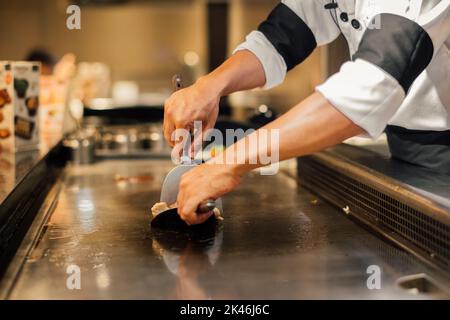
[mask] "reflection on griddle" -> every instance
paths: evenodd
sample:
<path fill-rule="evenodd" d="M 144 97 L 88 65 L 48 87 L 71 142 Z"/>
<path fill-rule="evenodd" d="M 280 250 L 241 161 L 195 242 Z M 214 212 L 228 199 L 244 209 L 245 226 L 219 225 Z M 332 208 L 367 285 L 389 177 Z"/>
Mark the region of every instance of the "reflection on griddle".
<path fill-rule="evenodd" d="M 167 268 L 177 278 L 173 294 L 170 298 L 179 299 L 214 299 L 237 298 L 230 288 L 223 288 L 218 292 L 211 292 L 208 288 L 201 280 L 207 274 L 213 274 L 220 279 L 220 274 L 214 268 L 219 258 L 223 241 L 223 232 L 221 227 L 210 229 L 206 229 L 199 232 L 190 232 L 192 233 L 157 230 L 152 232 L 152 248 L 163 260 Z"/>

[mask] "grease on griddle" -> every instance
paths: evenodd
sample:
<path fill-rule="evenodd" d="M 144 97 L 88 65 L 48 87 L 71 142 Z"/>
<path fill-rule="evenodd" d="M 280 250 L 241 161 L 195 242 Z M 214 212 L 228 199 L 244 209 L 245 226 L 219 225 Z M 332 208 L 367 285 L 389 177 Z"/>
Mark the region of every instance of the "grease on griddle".
<path fill-rule="evenodd" d="M 136 184 L 148 182 L 153 180 L 154 179 L 152 175 L 147 175 L 127 176 L 123 176 L 119 174 L 117 174 L 114 179 L 116 183 L 129 183 Z"/>

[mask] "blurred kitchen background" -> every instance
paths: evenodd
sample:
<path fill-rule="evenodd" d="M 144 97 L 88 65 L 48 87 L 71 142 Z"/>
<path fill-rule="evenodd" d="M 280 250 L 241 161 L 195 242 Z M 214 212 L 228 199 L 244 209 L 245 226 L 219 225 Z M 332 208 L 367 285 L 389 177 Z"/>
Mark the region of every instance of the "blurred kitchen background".
<path fill-rule="evenodd" d="M 41 134 L 45 136 L 46 131 L 73 130 L 84 114 L 84 122 L 98 123 L 98 119 L 106 115 L 111 119 L 128 118 L 161 123 L 163 102 L 173 90 L 171 80 L 173 74 L 180 73 L 183 77 L 184 85 L 188 85 L 220 64 L 246 36 L 250 31 L 255 29 L 279 1 L 273 0 L 230 0 L 226 1 L 190 0 L 81 0 L 77 1 L 61 0 L 18 0 L 12 1 L 0 0 L 0 60 L 36 60 L 49 59 L 50 71 L 43 66 L 44 78 L 46 72 L 57 78 L 59 89 L 46 90 L 47 83 L 55 80 L 41 80 Z M 258 90 L 236 93 L 222 100 L 221 116 L 254 127 L 259 127 L 294 105 L 313 92 L 314 87 L 339 68 L 340 64 L 349 58 L 345 42 L 339 39 L 331 45 L 317 49 L 305 62 L 291 71 L 283 84 L 268 91 Z M 70 4 L 77 4 L 81 9 L 81 30 L 69 30 L 65 24 L 70 14 L 65 12 Z M 45 91 L 54 92 L 46 96 L 58 96 L 59 110 L 46 110 Z M 59 126 L 51 118 L 65 110 L 71 110 L 71 118 L 65 114 L 63 124 Z M 77 121 L 69 123 L 68 118 Z"/>
<path fill-rule="evenodd" d="M 10 1 L 2 0 L 0 14 L 0 56 L 2 60 L 23 60 L 31 50 L 38 48 L 48 50 L 58 59 L 67 53 L 74 53 L 78 62 L 102 62 L 110 68 L 111 86 L 106 94 L 111 95 L 112 88 L 117 81 L 133 81 L 138 85 L 140 93 L 168 93 L 171 89 L 170 79 L 174 73 L 182 72 L 187 84 L 217 65 L 242 41 L 247 33 L 256 28 L 279 1 L 271 0 L 240 0 L 218 1 L 194 0 L 82 0 L 78 1 L 56 0 L 18 0 Z M 285 83 L 270 91 L 253 93 L 231 100 L 233 106 L 252 107 L 262 101 L 281 111 L 285 110 L 309 94 L 336 66 L 336 58 L 347 58 L 341 44 L 316 50 L 305 63 L 290 72 Z M 73 3 L 81 7 L 81 30 L 70 30 L 66 28 L 66 8 Z M 330 56 L 334 57 L 333 61 L 328 61 Z"/>

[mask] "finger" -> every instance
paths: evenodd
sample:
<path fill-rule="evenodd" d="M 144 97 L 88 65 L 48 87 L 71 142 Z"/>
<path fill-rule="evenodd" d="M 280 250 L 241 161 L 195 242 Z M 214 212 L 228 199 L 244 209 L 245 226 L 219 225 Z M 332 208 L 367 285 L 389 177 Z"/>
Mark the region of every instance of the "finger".
<path fill-rule="evenodd" d="M 211 210 L 210 212 L 204 213 L 196 213 L 196 219 L 193 224 L 201 224 L 207 221 L 214 213 Z"/>
<path fill-rule="evenodd" d="M 190 212 L 189 214 L 185 214 L 179 213 L 180 217 L 189 225 L 194 225 L 203 223 L 211 217 L 214 213 L 211 211 L 206 213 L 202 213 Z"/>
<path fill-rule="evenodd" d="M 196 202 L 191 199 L 185 199 L 183 195 L 182 194 L 182 198 L 178 203 L 178 211 L 179 213 L 181 218 L 186 221 L 194 219 L 196 214 L 195 212 L 197 208 L 199 202 Z"/>
<path fill-rule="evenodd" d="M 164 120 L 163 124 L 164 132 L 164 136 L 169 145 L 173 147 L 175 143 L 172 138 L 172 134 L 175 129 L 174 108 L 174 104 L 173 100 L 174 94 L 166 100 L 164 104 Z"/>
<path fill-rule="evenodd" d="M 196 224 L 196 210 L 201 200 L 196 200 L 196 197 L 188 192 L 190 191 L 185 189 L 187 188 L 185 183 L 181 182 L 180 185 L 180 191 L 178 195 L 177 201 L 178 205 L 178 212 L 180 216 L 186 223 L 191 224 Z"/>
<path fill-rule="evenodd" d="M 174 155 L 179 155 L 180 158 L 185 157 L 190 160 L 190 158 L 191 137 L 188 130 L 184 128 L 178 128 L 173 132 L 172 136 L 172 140 L 176 141 L 176 145 L 173 147 L 178 149 L 174 151 Z"/>
<path fill-rule="evenodd" d="M 184 178 L 180 179 L 179 187 L 179 191 L 177 197 L 177 202 L 176 200 L 177 206 L 177 210 L 182 220 L 186 221 L 186 220 L 188 213 L 185 209 L 183 209 L 185 205 L 185 199 L 187 199 L 186 194 L 186 183 L 184 183 L 183 179 Z"/>
<path fill-rule="evenodd" d="M 207 120 L 202 122 L 202 126 L 205 122 L 207 124 L 198 131 L 200 132 L 195 132 L 194 138 L 191 147 L 190 151 L 191 157 L 195 157 L 197 153 L 202 151 L 203 145 L 205 140 L 208 139 L 208 135 L 211 134 L 211 128 L 212 130 L 215 124 L 215 121 Z"/>
<path fill-rule="evenodd" d="M 202 151 L 203 139 L 203 132 L 205 131 L 202 131 L 194 134 L 193 140 L 190 146 L 189 154 L 191 158 L 196 158 L 194 157 L 198 154 L 197 153 Z"/>
<path fill-rule="evenodd" d="M 169 145 L 173 147 L 175 143 L 176 142 L 172 141 L 172 134 L 175 129 L 175 126 L 171 123 L 170 119 L 167 119 L 167 121 L 165 117 L 163 127 L 164 125 L 164 135 L 165 139 Z"/>
<path fill-rule="evenodd" d="M 182 153 L 183 149 L 183 144 L 181 143 L 176 143 L 171 152 L 171 158 L 174 164 L 180 164 L 181 160 Z"/>
<path fill-rule="evenodd" d="M 169 126 L 171 121 L 170 116 L 168 111 L 169 107 L 169 98 L 164 102 L 164 106 L 163 111 L 164 111 L 163 118 L 163 134 L 166 141 L 170 144 Z"/>

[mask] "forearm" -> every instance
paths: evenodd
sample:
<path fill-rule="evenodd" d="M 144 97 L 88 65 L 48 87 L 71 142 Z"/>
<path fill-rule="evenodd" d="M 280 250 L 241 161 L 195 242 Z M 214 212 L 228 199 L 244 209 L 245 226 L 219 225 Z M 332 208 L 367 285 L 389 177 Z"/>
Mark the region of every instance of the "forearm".
<path fill-rule="evenodd" d="M 254 54 L 247 50 L 243 50 L 235 53 L 216 69 L 207 75 L 198 79 L 198 84 L 206 87 L 217 92 L 218 95 L 223 96 L 238 91 L 251 89 L 265 85 L 265 77 L 264 70 L 259 60 Z"/>
<path fill-rule="evenodd" d="M 280 117 L 262 128 L 247 136 L 225 150 L 218 158 L 211 161 L 213 163 L 224 163 L 231 166 L 234 171 L 241 175 L 248 171 L 266 164 L 260 161 L 260 155 L 269 156 L 273 158 L 274 152 L 277 152 L 279 161 L 316 152 L 337 144 L 350 137 L 363 133 L 363 130 L 346 117 L 335 108 L 319 93 L 314 93 L 309 97 Z M 273 129 L 278 130 L 279 139 L 278 143 L 258 144 L 258 148 L 250 147 L 253 141 L 262 139 L 262 136 L 270 133 Z M 253 159 L 257 159 L 256 164 Z"/>
<path fill-rule="evenodd" d="M 300 103 L 281 117 L 266 126 L 265 129 L 272 129 L 276 128 L 280 130 L 280 160 L 283 160 L 313 153 L 337 144 L 348 138 L 355 136 L 364 132 L 361 128 L 354 124 L 350 119 L 346 117 L 328 102 L 321 94 L 316 92 Z"/>

